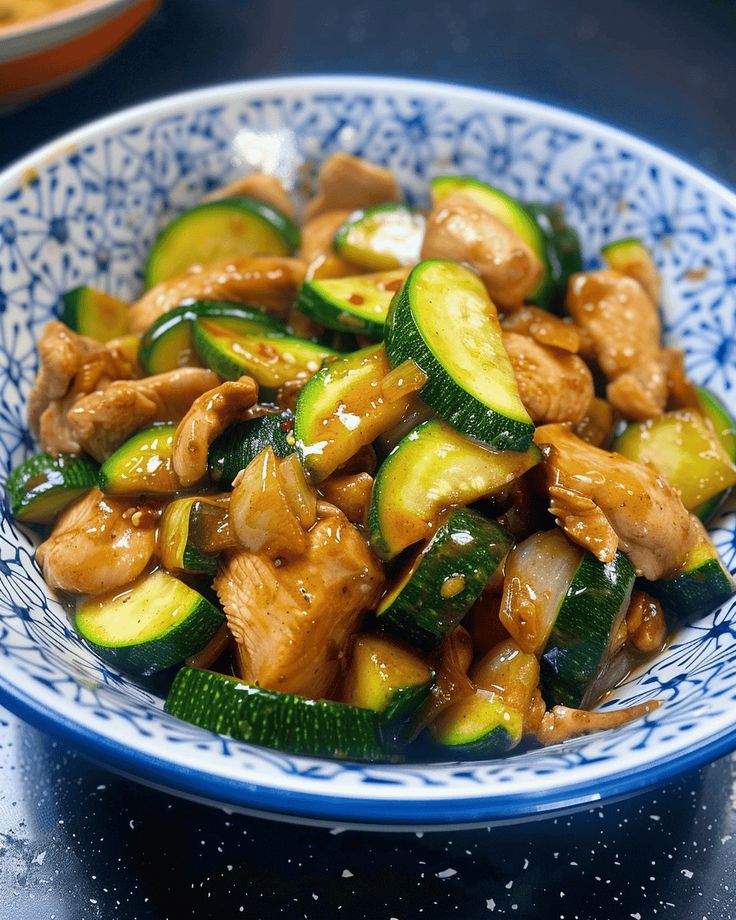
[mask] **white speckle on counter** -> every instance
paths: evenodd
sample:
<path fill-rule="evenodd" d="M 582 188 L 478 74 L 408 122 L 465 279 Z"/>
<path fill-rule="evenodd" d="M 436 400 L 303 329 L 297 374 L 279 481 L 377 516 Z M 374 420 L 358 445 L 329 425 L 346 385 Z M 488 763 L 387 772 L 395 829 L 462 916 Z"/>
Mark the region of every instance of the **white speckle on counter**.
<path fill-rule="evenodd" d="M 493 898 L 490 898 L 486 900 L 486 909 L 492 912 L 495 910 L 495 906 L 496 906 L 495 902 Z"/>
<path fill-rule="evenodd" d="M 451 868 L 447 868 L 447 869 L 437 872 L 436 875 L 439 878 L 443 879 L 452 877 L 457 874 L 457 870 Z"/>
<path fill-rule="evenodd" d="M 687 869 L 681 869 L 681 874 L 685 877 L 689 879 L 693 877 L 693 872 Z"/>
<path fill-rule="evenodd" d="M 350 870 L 346 869 L 345 868 L 342 872 L 342 878 L 350 878 L 354 877 L 354 875 Z"/>

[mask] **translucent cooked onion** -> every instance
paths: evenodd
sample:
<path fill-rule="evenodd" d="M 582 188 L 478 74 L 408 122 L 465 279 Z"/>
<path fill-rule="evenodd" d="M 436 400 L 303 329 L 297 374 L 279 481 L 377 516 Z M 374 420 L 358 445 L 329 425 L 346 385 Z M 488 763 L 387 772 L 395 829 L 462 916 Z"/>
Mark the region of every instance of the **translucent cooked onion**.
<path fill-rule="evenodd" d="M 411 359 L 407 359 L 392 370 L 382 379 L 381 386 L 383 397 L 388 402 L 394 402 L 421 389 L 427 381 L 427 376 L 421 368 Z"/>
<path fill-rule="evenodd" d="M 542 652 L 553 627 L 558 610 L 582 558 L 583 550 L 568 540 L 560 529 L 535 534 L 514 548 L 506 560 L 503 596 L 499 615 L 502 623 L 524 652 L 538 654 Z"/>

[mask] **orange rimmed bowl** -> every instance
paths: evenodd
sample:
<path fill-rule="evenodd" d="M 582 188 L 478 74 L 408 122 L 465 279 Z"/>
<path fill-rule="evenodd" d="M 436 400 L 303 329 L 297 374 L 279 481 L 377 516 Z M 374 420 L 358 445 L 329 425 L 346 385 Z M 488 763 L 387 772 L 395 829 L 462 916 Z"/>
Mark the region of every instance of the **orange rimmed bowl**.
<path fill-rule="evenodd" d="M 50 15 L 0 28 L 0 110 L 8 109 L 70 82 L 100 62 L 128 40 L 153 13 L 160 0 L 81 0 Z"/>

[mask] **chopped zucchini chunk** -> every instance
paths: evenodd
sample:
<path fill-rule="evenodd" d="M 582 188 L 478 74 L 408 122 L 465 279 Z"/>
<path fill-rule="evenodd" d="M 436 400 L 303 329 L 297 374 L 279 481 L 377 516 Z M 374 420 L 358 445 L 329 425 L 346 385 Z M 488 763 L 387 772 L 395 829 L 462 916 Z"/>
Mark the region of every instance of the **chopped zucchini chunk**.
<path fill-rule="evenodd" d="M 704 387 L 696 386 L 695 388 L 701 413 L 714 430 L 729 458 L 736 464 L 736 421 L 726 407 L 716 395 Z M 707 523 L 716 513 L 731 492 L 731 488 L 725 489 L 702 504 L 696 511 L 701 520 Z"/>
<path fill-rule="evenodd" d="M 9 498 L 11 513 L 17 520 L 28 523 L 50 523 L 62 511 L 84 493 L 97 485 L 98 465 L 87 457 L 60 456 L 56 457 L 43 453 L 26 459 L 10 473 L 6 485 L 6 491 Z"/>
<path fill-rule="evenodd" d="M 343 258 L 357 265 L 377 271 L 389 270 L 412 264 L 418 261 L 424 233 L 425 221 L 424 216 L 403 204 L 386 203 L 353 212 L 336 232 L 333 243 L 334 250 Z"/>
<path fill-rule="evenodd" d="M 715 431 L 697 410 L 680 409 L 643 422 L 630 424 L 616 441 L 615 450 L 624 456 L 655 468 L 680 493 L 683 503 L 688 510 L 695 511 L 702 504 L 736 483 L 736 468 Z"/>
<path fill-rule="evenodd" d="M 383 337 L 385 322 L 391 300 L 403 283 L 407 274 L 406 268 L 389 271 L 342 278 L 304 281 L 300 288 L 296 305 L 298 310 L 332 329 L 366 335 L 379 339 Z"/>
<path fill-rule="evenodd" d="M 427 700 L 434 681 L 434 670 L 421 657 L 398 641 L 381 635 L 363 635 L 356 638 L 353 645 L 349 667 L 343 682 L 341 701 L 347 704 L 371 710 L 381 714 L 383 734 L 388 743 L 396 743 L 405 740 L 418 711 Z"/>
<path fill-rule="evenodd" d="M 603 247 L 601 251 L 605 260 L 612 269 L 633 278 L 639 282 L 655 304 L 659 304 L 661 293 L 661 281 L 659 273 L 651 254 L 644 244 L 638 238 L 627 238 L 612 242 Z"/>
<path fill-rule="evenodd" d="M 369 516 L 369 526 L 373 547 L 381 558 L 390 559 L 411 545 L 431 536 L 434 523 L 443 510 L 454 505 L 469 504 L 499 491 L 539 462 L 541 455 L 533 444 L 524 452 L 496 452 L 467 439 L 439 419 L 431 419 L 418 426 L 401 440 L 381 465 L 375 480 Z"/>
<path fill-rule="evenodd" d="M 532 299 L 536 304 L 546 309 L 559 312 L 563 306 L 569 280 L 572 275 L 583 270 L 583 265 L 580 241 L 577 233 L 566 221 L 563 208 L 558 204 L 549 205 L 531 202 L 527 207 L 545 236 L 547 249 L 547 261 L 550 274 L 550 283 L 539 285 Z"/>
<path fill-rule="evenodd" d="M 148 675 L 167 669 L 202 649 L 224 622 L 223 612 L 195 590 L 163 570 L 143 576 L 124 591 L 119 589 L 108 594 L 87 599 L 79 605 L 74 621 L 77 632 L 101 657 L 130 673 Z"/>
<path fill-rule="evenodd" d="M 230 426 L 211 444 L 208 454 L 209 475 L 212 481 L 224 489 L 231 488 L 233 481 L 240 471 L 246 468 L 255 457 L 268 447 L 272 448 L 276 457 L 283 458 L 296 450 L 296 441 L 292 433 L 294 419 L 292 413 L 285 411 L 262 416 L 259 418 L 236 423 Z"/>
<path fill-rule="evenodd" d="M 304 386 L 299 395 L 295 412 L 294 435 L 306 469 L 315 483 L 323 480 L 381 434 L 397 424 L 426 379 L 416 368 L 405 367 L 406 373 L 398 380 L 387 359 L 383 344 L 367 348 L 328 363 Z"/>
<path fill-rule="evenodd" d="M 201 204 L 176 217 L 159 233 L 150 250 L 145 270 L 145 283 L 148 288 L 183 272 L 192 265 L 210 263 L 225 259 L 261 255 L 287 256 L 299 247 L 299 231 L 292 221 L 274 207 L 250 196 L 235 196 Z"/>
<path fill-rule="evenodd" d="M 204 364 L 225 379 L 235 380 L 244 375 L 251 375 L 261 387 L 276 388 L 288 382 L 312 376 L 319 370 L 325 357 L 334 357 L 338 354 L 328 347 L 290 335 L 285 330 L 268 327 L 234 317 L 200 316 L 192 328 L 195 347 Z"/>
<path fill-rule="evenodd" d="M 646 590 L 659 600 L 666 612 L 679 620 L 691 620 L 710 612 L 733 596 L 736 591 L 736 585 L 731 574 L 725 567 L 707 533 L 703 530 L 702 536 L 690 552 L 682 571 L 672 578 L 649 583 Z"/>
<path fill-rule="evenodd" d="M 174 436 L 177 426 L 172 424 L 154 425 L 135 434 L 117 449 L 102 465 L 99 471 L 98 482 L 100 489 L 107 494 L 114 495 L 172 494 L 181 487 L 173 468 L 173 450 Z"/>
<path fill-rule="evenodd" d="M 469 509 L 457 509 L 448 513 L 439 523 L 431 540 L 410 563 L 406 572 L 391 586 L 375 612 L 379 624 L 419 648 L 429 649 L 439 644 L 456 627 L 478 598 L 491 577 L 501 564 L 513 544 L 512 536 L 498 524 Z"/>
<path fill-rule="evenodd" d="M 386 325 L 386 349 L 390 362 L 395 366 L 411 357 L 429 378 L 422 392 L 422 399 L 457 430 L 498 450 L 525 451 L 531 443 L 534 425 L 520 398 L 514 373 L 502 340 L 501 330 L 495 308 L 478 276 L 458 263 L 441 260 L 425 260 L 414 268 L 390 307 Z"/>
<path fill-rule="evenodd" d="M 529 294 L 529 300 L 542 306 L 547 306 L 554 292 L 554 282 L 549 261 L 547 240 L 537 221 L 527 208 L 515 199 L 498 189 L 471 177 L 463 176 L 440 176 L 431 181 L 432 202 L 436 204 L 449 195 L 455 192 L 460 192 L 488 211 L 511 230 L 526 243 L 542 262 L 544 270 L 537 287 Z"/>
<path fill-rule="evenodd" d="M 619 649 L 617 638 L 627 610 L 635 579 L 635 570 L 628 558 L 619 551 L 611 563 L 604 564 L 589 552 L 585 551 L 558 609 L 541 660 L 541 689 L 548 706 L 563 705 L 574 708 L 590 708 L 606 689 L 605 677 Z"/>
<path fill-rule="evenodd" d="M 194 344 L 193 328 L 200 316 L 221 319 L 231 318 L 240 322 L 241 328 L 246 328 L 255 335 L 270 330 L 282 333 L 286 329 L 281 323 L 254 307 L 221 301 L 195 301 L 175 308 L 159 317 L 149 328 L 140 340 L 139 353 L 139 362 L 147 374 L 157 374 L 187 366 L 202 366 Z"/>
<path fill-rule="evenodd" d="M 79 334 L 87 336 L 101 342 L 106 342 L 124 335 L 128 330 L 129 304 L 106 293 L 87 286 L 82 286 L 65 293 L 62 300 L 63 306 L 61 318 L 64 323 Z"/>
<path fill-rule="evenodd" d="M 179 498 L 168 504 L 161 519 L 158 535 L 158 552 L 162 565 L 169 571 L 213 575 L 217 569 L 219 554 L 223 549 L 235 547 L 238 543 L 230 529 L 227 495 L 224 500 L 213 496 Z"/>
<path fill-rule="evenodd" d="M 299 696 L 265 689 L 219 673 L 183 667 L 176 675 L 164 707 L 171 715 L 214 732 L 230 736 L 240 741 L 263 745 L 295 754 L 380 761 L 385 756 L 380 737 L 380 718 L 374 711 L 327 700 L 309 700 Z"/>

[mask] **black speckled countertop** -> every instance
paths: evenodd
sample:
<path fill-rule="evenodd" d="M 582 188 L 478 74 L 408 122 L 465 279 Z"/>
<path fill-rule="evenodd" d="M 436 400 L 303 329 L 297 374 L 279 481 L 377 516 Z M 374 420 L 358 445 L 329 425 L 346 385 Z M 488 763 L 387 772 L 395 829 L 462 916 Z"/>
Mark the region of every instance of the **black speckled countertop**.
<path fill-rule="evenodd" d="M 725 759 L 656 793 L 566 818 L 485 831 L 389 835 L 303 828 L 225 814 L 148 790 L 91 764 L 0 710 L 0 920 L 133 920 L 323 918 L 386 920 L 511 917 L 539 920 L 651 920 L 731 920 L 736 914 L 736 760 Z M 0 120 L 0 166 L 75 125 L 139 101 L 197 85 L 271 74 L 340 71 L 428 76 L 503 89 L 580 110 L 646 136 L 734 184 L 736 180 L 736 72 L 734 3 L 723 0 L 620 0 L 616 4 L 570 0 L 469 0 L 340 2 L 324 0 L 318 5 L 289 0 L 167 0 L 150 24 L 122 52 L 78 84 Z"/>

